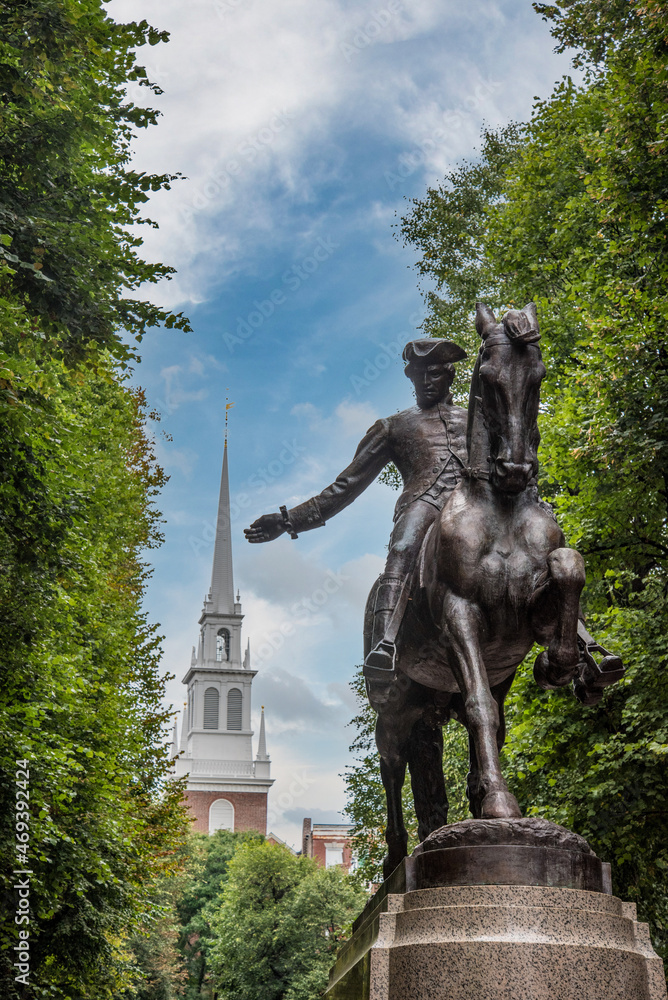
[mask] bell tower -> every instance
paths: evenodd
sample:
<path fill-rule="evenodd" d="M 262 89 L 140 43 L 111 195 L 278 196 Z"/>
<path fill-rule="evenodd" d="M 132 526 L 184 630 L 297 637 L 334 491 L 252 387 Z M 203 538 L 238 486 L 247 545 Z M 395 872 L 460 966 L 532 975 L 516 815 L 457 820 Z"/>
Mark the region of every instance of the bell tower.
<path fill-rule="evenodd" d="M 204 599 L 197 647 L 193 647 L 190 665 L 183 679 L 187 692 L 181 727 L 181 741 L 177 745 L 177 726 L 175 722 L 172 748 L 175 778 L 187 775 L 186 798 L 195 820 L 193 830 L 212 833 L 217 829 L 266 831 L 267 795 L 273 781 L 270 777 L 270 760 L 266 750 L 264 713 L 262 709 L 257 759 L 253 761 L 251 719 L 252 682 L 257 672 L 251 669 L 249 643 L 242 655 L 242 613 L 239 593 L 234 595 L 227 440 L 226 436 L 223 459 L 210 589 Z"/>

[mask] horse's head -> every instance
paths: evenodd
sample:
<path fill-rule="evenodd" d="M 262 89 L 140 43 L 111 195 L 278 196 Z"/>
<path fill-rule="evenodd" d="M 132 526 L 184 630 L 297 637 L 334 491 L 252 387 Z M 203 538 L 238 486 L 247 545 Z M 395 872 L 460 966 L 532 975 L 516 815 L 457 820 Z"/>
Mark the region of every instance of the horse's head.
<path fill-rule="evenodd" d="M 540 337 L 535 304 L 530 303 L 521 310 L 511 310 L 498 322 L 489 306 L 477 303 L 476 328 L 482 339 L 477 368 L 478 392 L 482 402 L 482 413 L 489 436 L 490 483 L 496 489 L 509 494 L 517 494 L 523 491 L 538 471 L 537 450 L 540 438 L 537 422 L 541 382 L 546 373 L 538 343 Z"/>

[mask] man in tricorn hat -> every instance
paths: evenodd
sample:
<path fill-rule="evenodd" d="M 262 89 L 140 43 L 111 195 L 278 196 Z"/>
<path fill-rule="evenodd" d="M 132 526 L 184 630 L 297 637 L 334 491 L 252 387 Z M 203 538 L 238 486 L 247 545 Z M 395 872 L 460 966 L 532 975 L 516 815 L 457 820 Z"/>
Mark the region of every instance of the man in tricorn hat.
<path fill-rule="evenodd" d="M 455 371 L 453 363 L 464 358 L 466 353 L 455 344 L 441 339 L 422 339 L 409 342 L 404 349 L 405 373 L 413 382 L 417 405 L 375 423 L 360 443 L 351 464 L 320 494 L 289 510 L 262 515 L 244 533 L 251 543 L 271 541 L 287 531 L 296 539 L 298 532 L 322 526 L 332 517 L 347 506 L 369 486 L 388 463 L 393 462 L 402 476 L 404 489 L 396 505 L 385 571 L 379 580 L 374 613 L 372 648 L 365 661 L 364 672 L 367 677 L 378 679 L 391 675 L 394 658 L 394 639 L 401 615 L 402 597 L 407 576 L 416 561 L 422 540 L 460 478 L 467 461 L 466 439 L 467 411 L 453 405 L 450 390 Z"/>

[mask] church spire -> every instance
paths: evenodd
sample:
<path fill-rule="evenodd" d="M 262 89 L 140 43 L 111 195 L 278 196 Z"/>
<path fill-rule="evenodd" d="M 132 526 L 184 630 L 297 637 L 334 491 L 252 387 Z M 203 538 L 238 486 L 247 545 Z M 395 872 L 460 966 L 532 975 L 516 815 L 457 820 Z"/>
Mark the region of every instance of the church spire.
<path fill-rule="evenodd" d="M 208 599 L 209 609 L 212 613 L 234 614 L 234 593 L 232 559 L 230 501 L 228 469 L 227 440 L 225 443 L 217 517 L 211 586 Z"/>
<path fill-rule="evenodd" d="M 269 757 L 267 753 L 266 743 L 265 726 L 264 705 L 261 708 L 261 716 L 258 749 L 256 760 L 261 761 L 268 761 Z"/>
<path fill-rule="evenodd" d="M 181 729 L 181 738 L 180 742 L 179 753 L 186 753 L 188 746 L 188 735 L 187 712 L 187 706 L 185 702 L 182 714 Z"/>

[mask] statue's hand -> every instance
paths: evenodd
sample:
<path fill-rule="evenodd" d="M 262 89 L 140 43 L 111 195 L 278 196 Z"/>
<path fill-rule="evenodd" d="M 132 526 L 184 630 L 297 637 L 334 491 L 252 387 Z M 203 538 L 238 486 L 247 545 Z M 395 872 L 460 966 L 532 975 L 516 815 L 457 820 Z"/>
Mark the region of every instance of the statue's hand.
<path fill-rule="evenodd" d="M 253 522 L 249 528 L 244 529 L 244 533 L 248 541 L 252 543 L 257 543 L 270 541 L 276 539 L 286 530 L 281 513 L 272 513 L 263 515 Z"/>

